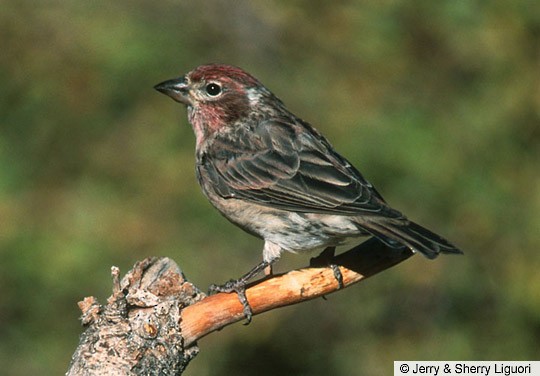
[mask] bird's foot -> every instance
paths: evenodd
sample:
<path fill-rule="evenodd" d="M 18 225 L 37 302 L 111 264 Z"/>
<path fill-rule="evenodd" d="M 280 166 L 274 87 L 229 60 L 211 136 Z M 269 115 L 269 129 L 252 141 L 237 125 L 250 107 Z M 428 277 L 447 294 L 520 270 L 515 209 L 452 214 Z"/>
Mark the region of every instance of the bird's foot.
<path fill-rule="evenodd" d="M 209 286 L 209 294 L 213 294 L 222 292 L 225 293 L 230 293 L 235 292 L 237 295 L 239 300 L 243 307 L 243 312 L 246 319 L 244 325 L 248 325 L 252 321 L 253 312 L 251 307 L 247 299 L 246 293 L 246 289 L 247 281 L 242 279 L 235 280 L 230 280 L 223 285 L 219 285 L 213 284 Z"/>
<path fill-rule="evenodd" d="M 235 292 L 237 295 L 239 300 L 243 307 L 243 312 L 246 319 L 244 325 L 248 325 L 252 321 L 253 312 L 246 295 L 246 287 L 249 280 L 262 271 L 271 267 L 271 262 L 263 261 L 247 273 L 237 280 L 230 280 L 222 285 L 213 284 L 209 286 L 209 295 L 221 292 L 226 293 L 230 293 Z"/>
<path fill-rule="evenodd" d="M 329 265 L 332 269 L 334 276 L 334 277 L 338 283 L 338 289 L 340 289 L 344 288 L 343 277 L 338 265 L 334 264 L 329 264 Z"/>
<path fill-rule="evenodd" d="M 330 267 L 332 270 L 335 278 L 338 283 L 338 289 L 342 289 L 344 286 L 343 280 L 343 276 L 337 264 L 332 263 L 335 253 L 335 247 L 328 247 L 320 253 L 318 257 L 311 258 L 310 263 L 310 267 Z"/>

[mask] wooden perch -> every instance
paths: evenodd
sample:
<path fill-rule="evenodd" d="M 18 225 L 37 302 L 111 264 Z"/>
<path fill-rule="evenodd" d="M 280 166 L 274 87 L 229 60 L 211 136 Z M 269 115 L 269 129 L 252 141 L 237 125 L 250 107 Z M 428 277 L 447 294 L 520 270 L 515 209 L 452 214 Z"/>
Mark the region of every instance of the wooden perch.
<path fill-rule="evenodd" d="M 338 283 L 330 267 L 315 268 L 309 267 L 291 271 L 259 282 L 254 282 L 246 291 L 246 295 L 255 315 L 277 308 L 327 295 L 339 289 Z M 213 331 L 218 330 L 230 324 L 244 319 L 243 307 L 235 293 L 228 294 L 220 293 L 206 298 L 184 309 L 182 315 L 181 329 L 185 344 L 189 345 Z M 347 252 L 335 257 L 331 262 L 339 266 L 343 279 L 344 288 L 397 264 L 413 255 L 408 249 L 396 250 L 388 247 L 376 239 L 372 238 Z"/>
<path fill-rule="evenodd" d="M 207 296 L 186 280 L 178 266 L 168 258 L 148 258 L 136 264 L 120 282 L 118 269 L 113 267 L 113 293 L 105 307 L 101 305 L 91 296 L 78 304 L 83 312 L 82 321 L 87 328 L 81 337 L 79 345 L 73 356 L 67 375 L 156 375 L 160 374 L 180 375 L 190 361 L 198 352 L 196 341 L 207 334 L 244 319 L 242 305 L 235 293 Z M 316 298 L 337 291 L 339 286 L 331 267 L 307 267 L 252 283 L 246 290 L 246 295 L 255 315 L 276 308 Z M 396 250 L 388 247 L 374 237 L 329 261 L 333 264 L 338 265 L 342 275 L 344 288 L 393 266 L 409 258 L 413 253 L 406 249 Z"/>

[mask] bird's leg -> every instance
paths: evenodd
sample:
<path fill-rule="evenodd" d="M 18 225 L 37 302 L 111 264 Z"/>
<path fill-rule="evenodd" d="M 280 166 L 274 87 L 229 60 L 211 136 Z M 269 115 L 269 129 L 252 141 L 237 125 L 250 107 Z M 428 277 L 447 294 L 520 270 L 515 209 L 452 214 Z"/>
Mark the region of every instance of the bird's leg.
<path fill-rule="evenodd" d="M 272 264 L 273 263 L 269 263 L 269 265 L 264 268 L 264 271 L 265 277 L 269 277 L 269 276 L 273 275 Z"/>
<path fill-rule="evenodd" d="M 311 258 L 310 263 L 310 267 L 316 267 L 327 266 L 331 268 L 333 272 L 334 276 L 338 283 L 338 288 L 340 289 L 344 287 L 343 278 L 342 274 L 338 266 L 338 265 L 331 263 L 335 255 L 335 247 L 326 247 L 316 258 Z"/>
<path fill-rule="evenodd" d="M 249 280 L 264 270 L 266 276 L 270 275 L 267 272 L 272 270 L 272 264 L 275 260 L 270 261 L 263 261 L 257 265 L 247 273 L 238 279 L 229 281 L 222 285 L 211 284 L 209 288 L 209 294 L 220 292 L 229 293 L 236 292 L 240 301 L 243 306 L 243 311 L 246 318 L 246 322 L 245 325 L 248 325 L 251 321 L 253 313 L 246 296 L 246 285 Z"/>

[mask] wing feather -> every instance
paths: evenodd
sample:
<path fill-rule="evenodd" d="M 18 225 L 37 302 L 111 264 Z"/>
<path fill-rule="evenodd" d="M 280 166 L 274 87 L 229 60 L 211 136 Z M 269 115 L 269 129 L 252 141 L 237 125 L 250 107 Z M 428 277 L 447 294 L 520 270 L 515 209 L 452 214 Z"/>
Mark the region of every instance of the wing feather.
<path fill-rule="evenodd" d="M 401 217 L 401 213 L 389 208 L 378 193 L 347 160 L 336 153 L 325 139 L 313 132 L 311 127 L 299 121 L 293 125 L 280 121 L 268 121 L 258 125 L 255 129 L 244 130 L 242 146 L 234 141 L 239 135 L 238 129 L 233 137 L 224 133 L 215 137 L 213 149 L 220 151 L 212 155 L 209 151 L 201 158 L 199 168 L 204 170 L 209 178 L 216 193 L 223 198 L 240 198 L 256 203 L 290 211 L 348 215 L 382 215 L 396 218 Z"/>

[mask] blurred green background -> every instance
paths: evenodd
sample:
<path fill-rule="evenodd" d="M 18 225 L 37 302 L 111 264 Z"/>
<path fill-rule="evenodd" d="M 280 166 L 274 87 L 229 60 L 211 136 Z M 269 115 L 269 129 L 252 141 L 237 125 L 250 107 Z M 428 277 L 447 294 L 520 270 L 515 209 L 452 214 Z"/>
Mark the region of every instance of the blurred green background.
<path fill-rule="evenodd" d="M 452 240 L 466 252 L 465 257 L 442 257 L 433 262 L 417 256 L 361 284 L 323 299 L 258 315 L 250 326 L 234 325 L 199 341 L 201 352 L 184 375 L 391 375 L 394 360 L 540 360 L 540 7 L 537 1 L 430 1 L 224 1 L 56 1 L 0 0 L 0 368 L 5 375 L 57 375 L 65 372 L 82 330 L 76 301 L 93 294 L 103 303 L 111 291 L 110 265 L 118 265 L 125 273 L 135 261 L 151 255 L 175 258 L 190 279 L 202 288 L 240 275 L 260 260 L 263 243 L 229 224 L 204 200 L 194 176 L 194 139 L 183 108 L 151 89 L 154 84 L 180 75 L 202 63 L 218 62 L 238 65 L 255 75 L 296 113 L 319 128 L 342 154 L 357 166 L 391 204 L 419 222 Z M 277 266 L 278 272 L 307 264 L 308 257 L 288 255 Z"/>

